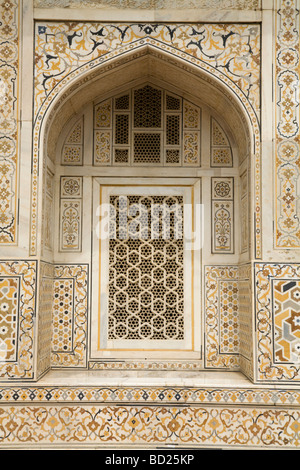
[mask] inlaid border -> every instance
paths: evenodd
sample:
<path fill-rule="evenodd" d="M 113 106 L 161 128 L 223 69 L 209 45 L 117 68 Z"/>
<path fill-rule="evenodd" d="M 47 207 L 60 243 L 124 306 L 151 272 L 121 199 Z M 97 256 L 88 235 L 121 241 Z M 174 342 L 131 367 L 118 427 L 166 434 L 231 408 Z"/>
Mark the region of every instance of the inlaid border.
<path fill-rule="evenodd" d="M 3 407 L 0 411 L 0 441 L 2 446 L 25 446 L 29 444 L 31 448 L 36 445 L 53 447 L 60 445 L 70 447 L 75 446 L 114 447 L 118 445 L 137 446 L 174 445 L 223 448 L 232 447 L 251 448 L 255 447 L 266 448 L 299 448 L 300 410 L 285 408 L 246 407 L 178 406 L 107 406 L 95 405 L 33 406 L 18 406 Z"/>
<path fill-rule="evenodd" d="M 239 354 L 235 353 L 222 353 L 221 340 L 222 304 L 222 290 L 219 284 L 226 282 L 235 282 L 238 286 L 239 274 L 239 266 L 205 266 L 205 284 L 204 288 L 205 298 L 205 316 L 204 320 L 205 330 L 205 367 L 208 368 L 226 369 L 230 368 L 239 369 Z M 236 297 L 238 303 L 238 291 Z"/>
<path fill-rule="evenodd" d="M 54 280 L 66 279 L 72 282 L 72 296 L 69 297 L 68 304 L 68 313 L 74 319 L 71 326 L 72 332 L 72 350 L 64 352 L 62 351 L 52 351 L 51 356 L 51 364 L 52 368 L 82 367 L 87 367 L 88 315 L 89 281 L 89 266 L 85 264 L 62 264 L 54 266 Z M 53 294 L 55 297 L 55 288 Z"/>
<path fill-rule="evenodd" d="M 10 404 L 42 404 L 46 403 L 53 404 L 80 403 L 84 404 L 95 403 L 102 403 L 113 404 L 117 403 L 146 404 L 162 404 L 166 405 L 175 404 L 209 404 L 232 405 L 287 406 L 300 406 L 300 391 L 296 389 L 287 389 L 252 387 L 222 387 L 158 386 L 115 386 L 111 385 L 95 386 L 51 386 L 27 385 L 21 385 L 0 386 L 0 402 L 2 406 Z"/>

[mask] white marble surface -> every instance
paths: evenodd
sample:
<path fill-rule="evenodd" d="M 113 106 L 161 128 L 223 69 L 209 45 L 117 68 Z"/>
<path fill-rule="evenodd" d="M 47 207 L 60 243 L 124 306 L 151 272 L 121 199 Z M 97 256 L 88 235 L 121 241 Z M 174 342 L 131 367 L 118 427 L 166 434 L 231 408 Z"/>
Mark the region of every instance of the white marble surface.
<path fill-rule="evenodd" d="M 261 21 L 261 10 L 240 10 L 210 9 L 203 9 L 199 8 L 195 9 L 164 9 L 160 10 L 142 9 L 114 9 L 108 8 L 104 9 L 98 8 L 65 8 L 61 7 L 51 8 L 40 8 L 34 8 L 34 18 L 37 20 L 56 20 L 79 21 L 111 21 L 150 22 L 199 22 L 203 23 L 208 22 L 244 22 L 242 23 L 252 22 L 256 23 Z"/>
<path fill-rule="evenodd" d="M 38 381 L 38 386 L 62 386 L 66 385 L 75 386 L 120 386 L 124 387 L 129 386 L 156 386 L 217 387 L 251 387 L 252 383 L 241 372 L 188 371 L 111 371 L 75 371 L 55 370 L 51 371 Z"/>

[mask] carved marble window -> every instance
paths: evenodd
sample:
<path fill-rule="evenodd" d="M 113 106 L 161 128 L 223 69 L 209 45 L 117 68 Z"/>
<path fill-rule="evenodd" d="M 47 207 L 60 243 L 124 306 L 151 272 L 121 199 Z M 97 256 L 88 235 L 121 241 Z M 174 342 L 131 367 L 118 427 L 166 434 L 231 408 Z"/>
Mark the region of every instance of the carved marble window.
<path fill-rule="evenodd" d="M 200 270 L 200 250 L 192 247 L 196 214 L 200 200 L 200 179 L 182 179 L 179 183 L 176 179 L 152 178 L 144 184 L 138 180 L 133 184 L 128 180 L 121 178 L 102 183 L 101 179 L 96 180 L 94 188 L 94 201 L 101 201 L 98 232 L 94 244 L 95 255 L 98 271 L 94 278 L 94 291 L 97 295 L 93 310 L 92 353 L 94 358 L 131 356 L 132 357 L 159 357 L 162 353 L 164 358 L 173 358 L 177 350 L 183 358 L 200 358 Z"/>
<path fill-rule="evenodd" d="M 119 165 L 137 166 L 148 165 L 171 166 L 200 166 L 200 142 L 201 108 L 182 98 L 150 84 L 144 84 L 120 95 L 97 103 L 94 108 L 94 165 Z"/>

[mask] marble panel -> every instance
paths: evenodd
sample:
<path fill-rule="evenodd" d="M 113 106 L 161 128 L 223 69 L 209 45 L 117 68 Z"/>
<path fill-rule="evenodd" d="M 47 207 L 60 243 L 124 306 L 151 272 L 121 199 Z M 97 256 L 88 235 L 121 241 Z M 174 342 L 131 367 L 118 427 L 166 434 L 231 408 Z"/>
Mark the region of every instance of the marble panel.
<path fill-rule="evenodd" d="M 46 249 L 51 250 L 53 249 L 53 231 L 54 209 L 54 175 L 49 168 L 46 169 L 45 182 L 44 204 L 43 219 L 43 244 Z"/>
<path fill-rule="evenodd" d="M 34 353 L 34 322 L 36 303 L 36 261 L 31 261 L 21 260 L 13 261 L 1 261 L 0 264 L 1 310 L 1 347 L 0 378 L 5 379 L 32 379 L 34 376 L 34 367 L 33 363 Z"/>
<path fill-rule="evenodd" d="M 238 281 L 239 275 L 237 266 L 205 266 L 205 314 L 204 318 L 205 336 L 205 352 L 204 356 L 206 368 L 233 368 L 238 369 L 240 365 L 238 352 L 239 348 L 239 338 L 237 334 L 239 328 L 238 307 L 239 290 Z"/>
<path fill-rule="evenodd" d="M 15 244 L 17 241 L 17 221 L 18 177 L 19 157 L 18 153 L 19 137 L 19 74 L 20 70 L 19 55 L 20 23 L 19 0 L 13 0 L 8 2 L 2 2 L 0 5 L 0 14 L 1 18 L 0 31 L 0 54 L 1 58 L 0 77 L 0 105 L 1 109 L 0 120 L 0 244 Z"/>
<path fill-rule="evenodd" d="M 274 301 L 274 344 L 275 362 L 276 364 L 287 363 L 300 363 L 300 280 L 273 280 L 272 293 Z"/>
<path fill-rule="evenodd" d="M 262 381 L 293 381 L 298 382 L 300 378 L 299 343 L 298 323 L 299 319 L 299 290 L 300 268 L 299 264 L 262 264 L 256 263 L 255 270 L 256 287 L 255 292 L 257 335 L 256 339 L 257 357 L 257 380 Z"/>
<path fill-rule="evenodd" d="M 82 191 L 83 183 L 83 178 L 80 176 L 71 176 L 73 177 L 62 176 L 60 180 L 60 223 L 59 230 L 60 234 L 59 243 L 60 252 L 80 252 L 82 249 L 82 199 L 83 195 Z"/>
<path fill-rule="evenodd" d="M 87 329 L 88 317 L 88 296 L 89 290 L 88 269 L 88 265 L 54 265 L 53 295 L 52 342 L 51 366 L 55 368 L 60 367 L 86 367 L 88 333 Z"/>
<path fill-rule="evenodd" d="M 2 407 L 0 415 L 1 439 L 2 446 L 47 446 L 54 449 L 58 445 L 69 446 L 85 446 L 113 448 L 118 445 L 139 447 L 177 445 L 187 448 L 191 446 L 218 448 L 227 448 L 231 447 L 248 449 L 255 447 L 269 449 L 280 448 L 285 450 L 299 447 L 300 412 L 296 409 L 259 407 L 247 406 L 204 406 L 146 406 L 118 405 L 114 406 L 102 405 L 86 405 L 78 404 L 44 406 L 40 405 Z"/>

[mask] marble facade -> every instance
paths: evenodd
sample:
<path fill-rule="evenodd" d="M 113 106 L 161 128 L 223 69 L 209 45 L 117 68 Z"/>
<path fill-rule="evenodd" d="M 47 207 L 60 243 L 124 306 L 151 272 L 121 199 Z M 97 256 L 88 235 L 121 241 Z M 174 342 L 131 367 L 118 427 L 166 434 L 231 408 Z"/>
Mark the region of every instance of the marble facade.
<path fill-rule="evenodd" d="M 294 449 L 299 447 L 300 366 L 299 87 L 299 0 L 142 1 L 9 0 L 1 2 L 0 53 L 0 360 L 0 448 L 134 448 L 173 445 L 195 448 Z M 163 197 L 204 205 L 203 246 L 186 254 L 177 238 L 164 245 L 126 245 L 121 236 L 115 244 L 98 244 L 96 208 L 101 196 L 112 202 L 119 194 L 148 202 Z M 151 134 L 134 121 L 138 93 L 161 95 L 159 124 L 151 125 Z M 138 264 L 141 294 L 132 294 L 133 262 L 124 264 L 124 249 L 132 260 L 139 249 L 141 254 Z M 109 313 L 103 317 L 103 295 L 110 284 Z M 158 149 L 148 161 L 141 140 Z M 169 270 L 176 251 L 176 276 Z M 159 315 L 146 316 L 159 304 Z M 182 318 L 182 304 L 189 313 Z M 173 310 L 171 321 L 165 312 Z M 121 209 L 114 203 L 120 220 Z M 137 307 L 145 313 L 138 318 Z M 150 321 L 153 333 L 146 332 Z M 164 289 L 158 276 L 164 276 Z M 115 132 L 121 122 L 123 131 Z"/>

